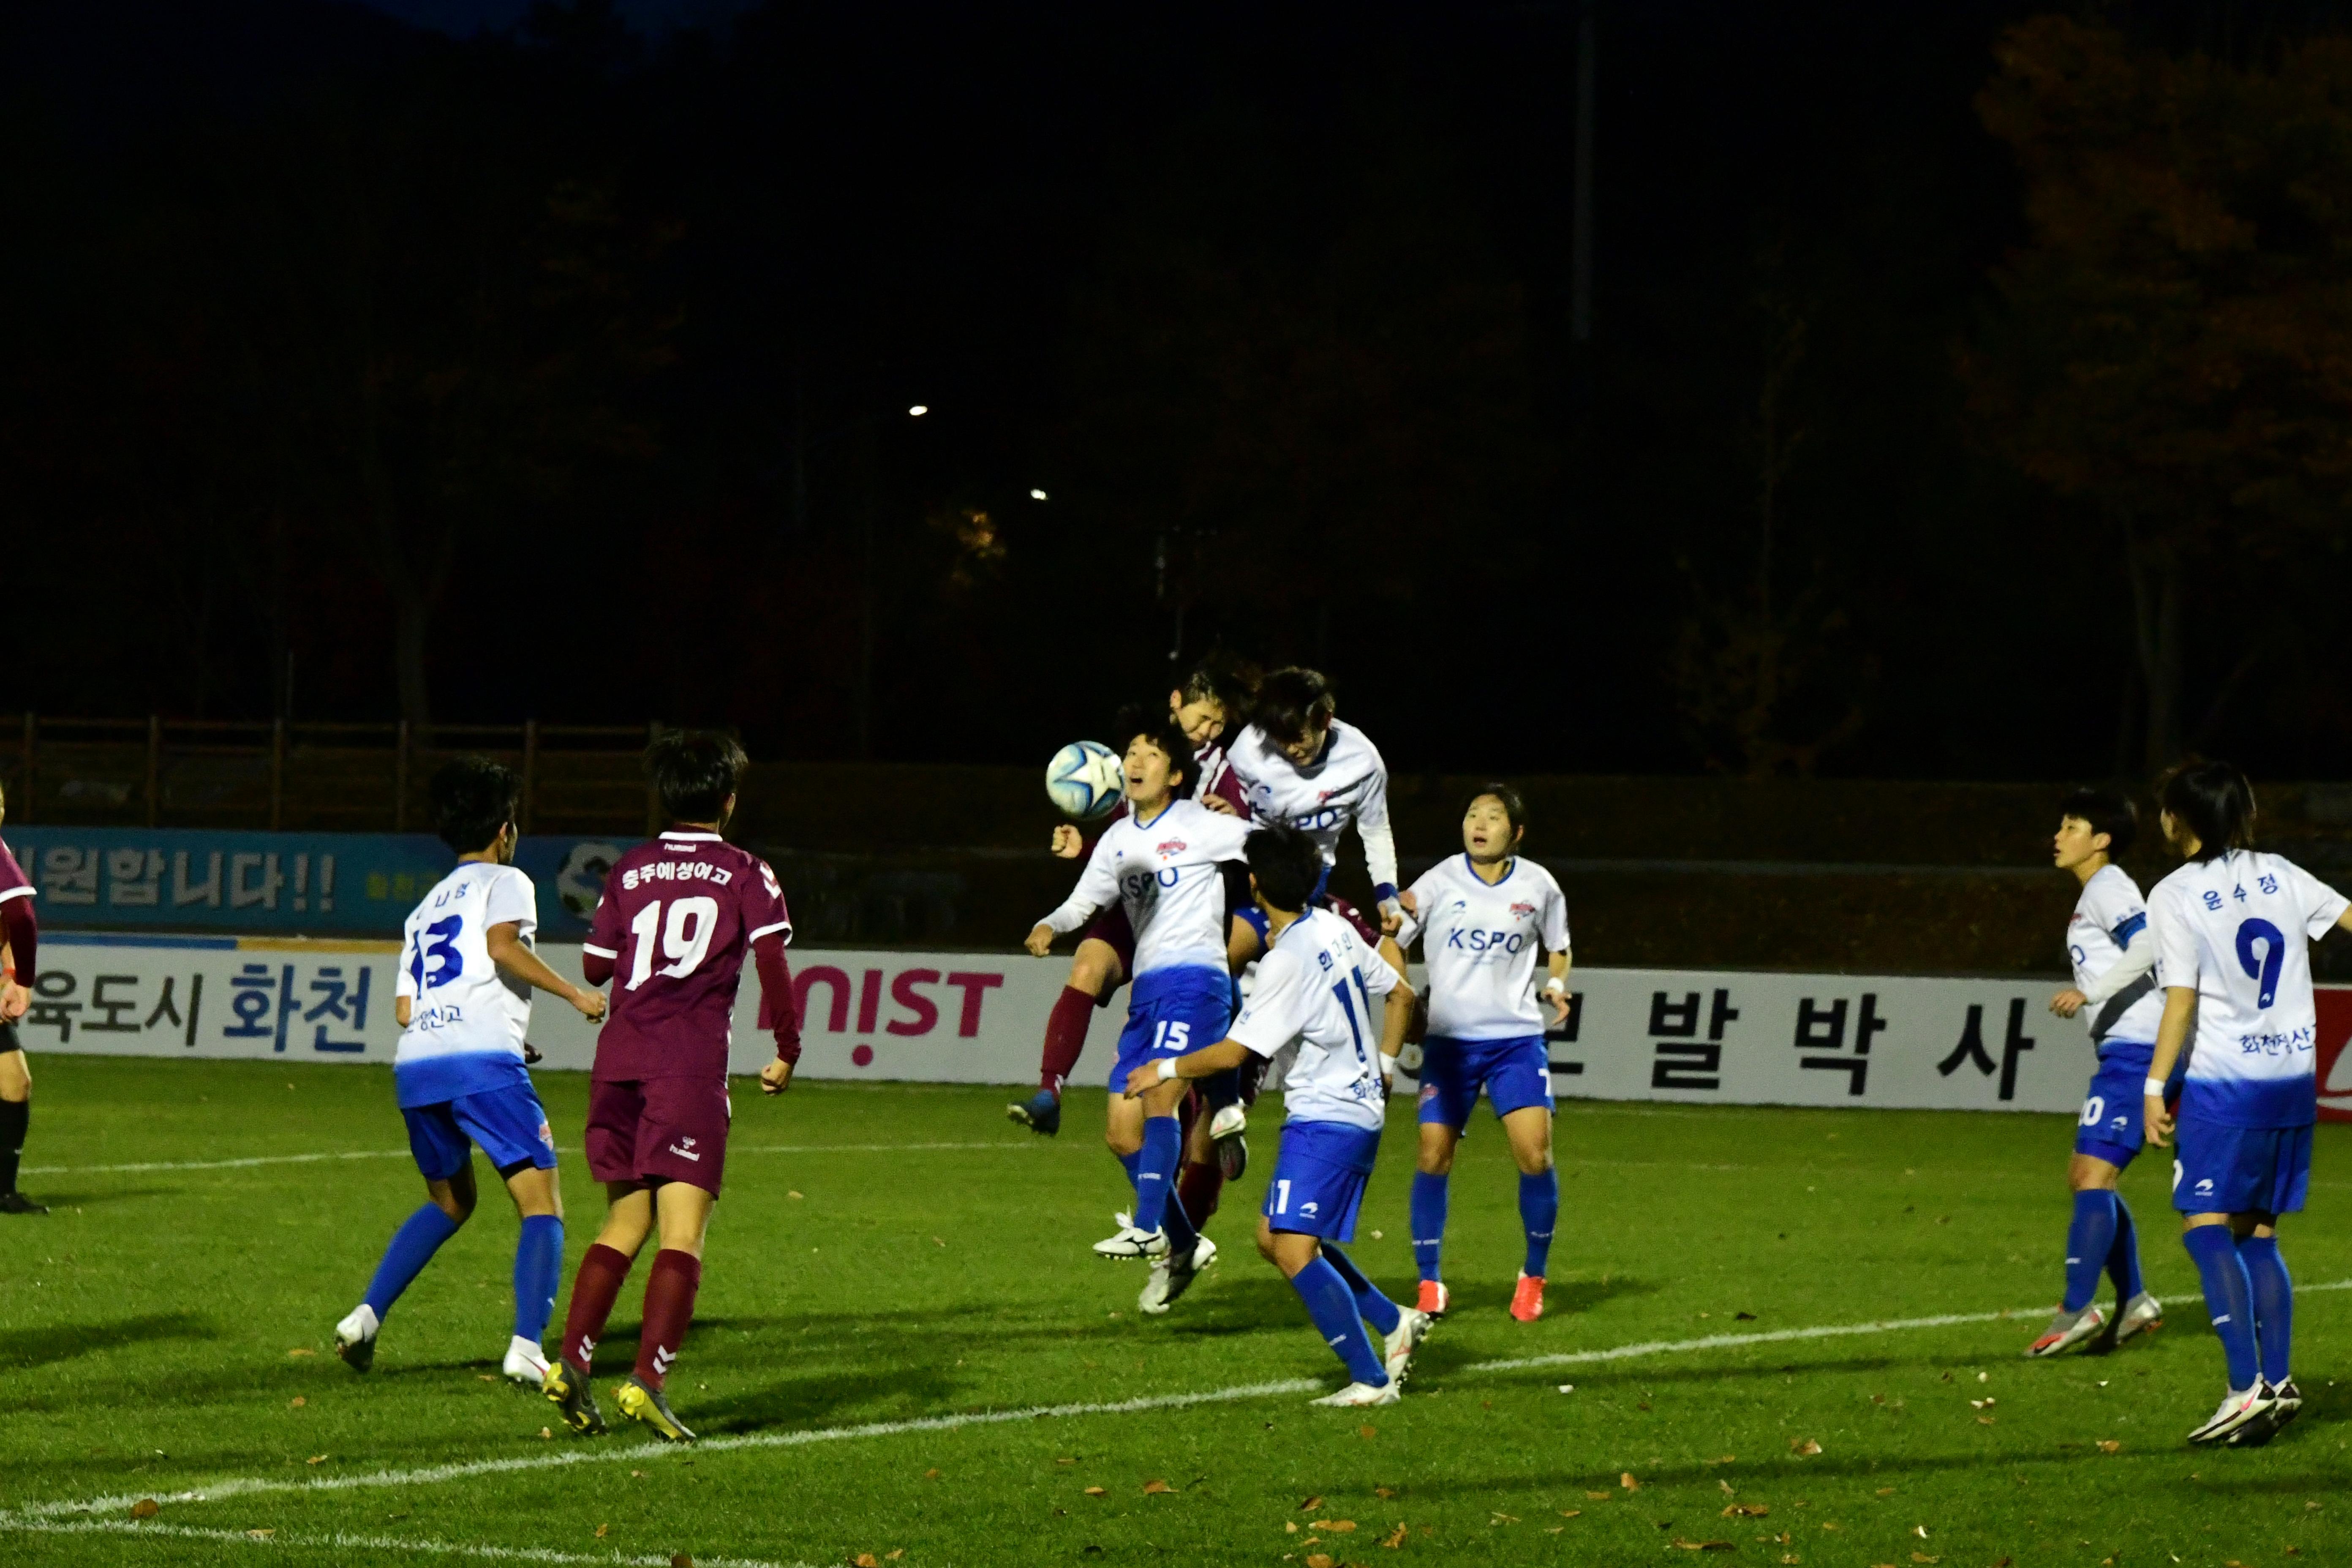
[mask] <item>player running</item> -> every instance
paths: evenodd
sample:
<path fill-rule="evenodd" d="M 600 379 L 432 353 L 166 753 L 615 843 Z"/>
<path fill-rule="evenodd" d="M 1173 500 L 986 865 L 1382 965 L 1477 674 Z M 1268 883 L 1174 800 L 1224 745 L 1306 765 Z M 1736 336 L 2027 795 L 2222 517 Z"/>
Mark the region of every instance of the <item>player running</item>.
<path fill-rule="evenodd" d="M 615 981 L 611 1015 L 597 1040 L 584 1142 L 591 1173 L 606 1187 L 608 1217 L 574 1276 L 562 1344 L 542 1386 L 572 1430 L 592 1436 L 605 1429 L 589 1383 L 593 1352 L 635 1258 L 650 1236 L 659 1239 L 645 1290 L 637 1363 L 614 1393 L 619 1410 L 673 1443 L 695 1438 L 666 1404 L 665 1383 L 692 1321 L 708 1226 L 720 1188 L 731 1110 L 727 1083 L 730 1025 L 746 954 L 756 962 L 762 995 L 759 1027 L 772 1031 L 778 1054 L 759 1073 L 763 1093 L 785 1091 L 801 1049 L 785 951 L 793 928 L 778 881 L 767 863 L 721 838 L 746 763 L 741 748 L 725 735 L 665 734 L 646 749 L 646 771 L 674 826 L 620 858 L 608 873 L 583 950 L 583 973 L 592 985 Z"/>
<path fill-rule="evenodd" d="M 1412 1008 L 1412 988 L 1339 915 L 1309 905 L 1324 866 L 1318 844 L 1298 829 L 1278 826 L 1252 831 L 1245 847 L 1256 905 L 1267 921 L 1269 942 L 1251 997 L 1225 1039 L 1200 1050 L 1133 1066 L 1124 1080 L 1128 1096 L 1154 1095 L 1173 1083 L 1233 1068 L 1249 1055 L 1266 1059 L 1296 1041 L 1299 1051 L 1284 1084 L 1287 1117 L 1258 1233 L 1258 1250 L 1290 1279 L 1324 1339 L 1339 1352 L 1351 1381 L 1340 1390 L 1311 1404 L 1357 1407 L 1396 1403 L 1412 1355 L 1432 1324 L 1426 1313 L 1396 1305 L 1375 1288 L 1337 1245 L 1349 1240 L 1376 1155 L 1395 1058 Z M 1374 995 L 1384 997 L 1381 1035 L 1371 1037 Z M 1377 1352 L 1364 1328 L 1368 1321 L 1385 1343 Z"/>
<path fill-rule="evenodd" d="M 1437 863 L 1399 898 L 1408 920 L 1396 937 L 1402 948 L 1421 937 L 1426 964 L 1429 1020 L 1420 1072 L 1418 1160 L 1410 1208 L 1413 1250 L 1420 1275 L 1418 1309 L 1434 1317 L 1446 1311 L 1450 1294 L 1441 1279 L 1440 1259 L 1454 1151 L 1482 1090 L 1489 1097 L 1519 1170 L 1518 1202 L 1527 1247 L 1508 1310 L 1522 1322 L 1542 1316 L 1545 1269 L 1560 1203 L 1552 1153 L 1553 1098 L 1545 1027 L 1533 983 L 1538 951 L 1549 955 L 1542 998 L 1554 1009 L 1553 1025 L 1565 1025 L 1570 1005 L 1566 983 L 1571 958 L 1565 898 L 1546 868 L 1518 855 L 1527 811 L 1518 791 L 1500 783 L 1485 785 L 1468 803 L 1463 823 L 1465 855 Z"/>
<path fill-rule="evenodd" d="M 562 1270 L 563 1230 L 553 1137 L 524 1063 L 532 988 L 558 994 L 592 1020 L 604 1016 L 604 998 L 561 979 L 533 951 L 537 903 L 532 882 L 513 865 L 520 780 L 510 770 L 486 758 L 465 756 L 438 770 L 429 789 L 436 828 L 460 860 L 407 917 L 395 992 L 395 1092 L 429 1199 L 395 1231 L 360 1304 L 335 1327 L 336 1353 L 357 1373 L 371 1370 L 382 1325 L 391 1308 L 438 1250 L 470 1217 L 478 1201 L 470 1154 L 478 1144 L 504 1181 L 521 1221 L 513 1270 L 514 1329 L 501 1367 L 508 1379 L 536 1386 L 548 1370 L 541 1344 Z"/>
<path fill-rule="evenodd" d="M 1108 1005 L 1133 970 L 1134 939 L 1123 906 L 1113 904 L 1089 922 L 1072 958 L 1068 981 L 1050 1013 L 1043 1044 L 1039 1089 L 1028 1101 L 1007 1106 L 1009 1119 L 1050 1137 L 1059 1131 L 1061 1093 L 1082 1054 L 1092 1012 Z M 1171 715 L 1193 751 L 1192 798 L 1208 809 L 1248 815 L 1238 781 L 1226 760 L 1223 740 L 1230 725 L 1244 712 L 1258 679 L 1255 668 L 1243 661 L 1214 658 L 1204 661 L 1170 696 Z M 1064 822 L 1054 828 L 1050 849 L 1058 858 L 1076 860 L 1091 853 L 1092 847 L 1076 826 Z M 1123 819 L 1129 807 L 1123 800 L 1105 825 Z"/>
<path fill-rule="evenodd" d="M 2137 813 L 2129 798 L 2112 791 L 2082 788 L 2061 803 L 2062 820 L 2053 840 L 2053 865 L 2076 876 L 2082 889 L 2066 931 L 2074 984 L 2052 997 L 2051 1011 L 2071 1018 L 2084 1009 L 2098 1062 L 2083 1107 L 2067 1174 L 2074 1208 L 2067 1239 L 2064 1296 L 2048 1328 L 2024 1352 L 2030 1359 L 2054 1355 L 2099 1335 L 2110 1321 L 2095 1299 L 2103 1269 L 2116 1286 L 2114 1342 L 2161 1327 L 2162 1305 L 2144 1289 L 2132 1214 L 2117 1190 L 2118 1177 L 2142 1147 L 2141 1093 L 2164 1004 L 2153 977 L 2157 949 L 2138 886 L 2112 858 L 2127 851 L 2137 835 Z"/>
<path fill-rule="evenodd" d="M 1246 823 L 1184 798 L 1192 746 L 1171 721 L 1130 714 L 1119 725 L 1129 815 L 1105 829 L 1068 900 L 1034 928 L 1025 943 L 1030 953 L 1045 957 L 1055 935 L 1076 931 L 1115 900 L 1123 907 L 1136 937 L 1130 1007 L 1110 1081 L 1105 1141 L 1125 1168 L 1135 1191 L 1134 1213 L 1094 1250 L 1104 1257 L 1164 1259 L 1167 1275 L 1147 1286 L 1145 1310 L 1164 1310 L 1211 1258 L 1174 1189 L 1183 1143 L 1177 1112 L 1185 1087 L 1172 1080 L 1156 1084 L 1140 1100 L 1122 1093 L 1133 1068 L 1183 1054 L 1201 1042 L 1221 1037 L 1232 1015 L 1222 863 L 1240 858 L 1249 831 Z"/>
<path fill-rule="evenodd" d="M 30 983 L 37 977 L 37 920 L 34 909 L 35 887 L 5 844 L 0 842 L 0 942 L 7 954 L 5 968 L 0 970 L 0 1214 L 46 1215 L 48 1207 L 27 1198 L 17 1190 L 16 1180 L 28 1126 L 31 1074 L 14 1025 L 30 1007 Z M 5 821 L 5 796 L 0 796 L 0 821 Z"/>
<path fill-rule="evenodd" d="M 2275 1237 L 2279 1215 L 2304 1207 L 2317 1101 L 2314 1069 L 2316 1026 L 2307 942 L 2352 921 L 2352 903 L 2290 861 L 2254 849 L 2255 798 L 2243 774 L 2225 762 L 2185 765 L 2160 790 L 2164 834 L 2188 862 L 2158 883 L 2148 905 L 2165 1005 L 2144 1090 L 2143 1120 L 2150 1143 L 2167 1147 L 2177 1123 L 2162 1097 L 2175 1062 L 2195 1037 L 2178 1110 L 2173 1206 L 2185 1215 L 2184 1245 L 2199 1268 L 2213 1328 L 2224 1348 L 2230 1389 L 2211 1418 L 2189 1434 L 2190 1443 L 2262 1444 L 2294 1418 L 2302 1400 L 2290 1371 L 2293 1289 Z"/>

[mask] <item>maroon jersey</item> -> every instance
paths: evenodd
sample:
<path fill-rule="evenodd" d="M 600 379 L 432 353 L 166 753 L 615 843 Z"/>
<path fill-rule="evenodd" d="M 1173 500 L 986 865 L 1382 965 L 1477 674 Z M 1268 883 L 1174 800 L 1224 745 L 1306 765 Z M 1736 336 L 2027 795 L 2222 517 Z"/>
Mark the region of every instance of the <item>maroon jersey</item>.
<path fill-rule="evenodd" d="M 772 935 L 789 942 L 791 921 L 776 877 L 766 862 L 711 833 L 670 830 L 621 856 L 606 878 L 583 952 L 614 964 L 609 1013 L 599 1037 L 592 1079 L 614 1083 L 687 1076 L 723 1079 L 727 1070 L 730 1026 L 742 966 L 752 942 Z"/>
<path fill-rule="evenodd" d="M 4 841 L 0 842 L 0 941 L 6 943 L 10 964 L 16 969 L 20 983 L 30 987 L 37 973 L 37 921 L 32 910 L 36 888 Z"/>

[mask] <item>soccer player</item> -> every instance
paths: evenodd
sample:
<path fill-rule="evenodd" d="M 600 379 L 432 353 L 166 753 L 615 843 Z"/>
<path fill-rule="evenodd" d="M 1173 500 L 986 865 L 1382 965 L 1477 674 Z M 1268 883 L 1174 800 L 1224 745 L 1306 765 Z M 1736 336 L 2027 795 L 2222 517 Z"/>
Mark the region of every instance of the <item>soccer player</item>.
<path fill-rule="evenodd" d="M 17 1173 L 28 1126 L 31 1074 L 14 1025 L 30 1007 L 30 983 L 37 978 L 37 921 L 34 908 L 35 887 L 5 843 L 0 841 L 0 942 L 7 954 L 5 969 L 0 971 L 0 1214 L 47 1215 L 48 1208 L 26 1197 L 16 1187 Z M 0 821 L 5 821 L 5 796 L 0 795 Z"/>
<path fill-rule="evenodd" d="M 1527 810 L 1522 798 L 1508 784 L 1486 784 L 1468 802 L 1463 822 L 1464 855 L 1437 863 L 1399 898 L 1408 920 L 1396 939 L 1405 948 L 1419 935 L 1427 968 L 1428 1026 L 1420 1074 L 1418 1159 L 1410 1207 L 1413 1250 L 1420 1275 L 1418 1309 L 1433 1316 L 1446 1311 L 1450 1295 L 1439 1270 L 1454 1150 L 1482 1091 L 1489 1097 L 1519 1170 L 1518 1202 L 1527 1247 L 1508 1310 L 1522 1322 L 1542 1316 L 1545 1269 L 1559 1212 L 1559 1188 L 1552 1153 L 1553 1099 L 1545 1028 L 1533 982 L 1538 952 L 1548 955 L 1543 997 L 1554 1010 L 1553 1024 L 1565 1025 L 1570 1006 L 1567 979 L 1571 959 L 1565 900 L 1546 868 L 1519 855 Z"/>
<path fill-rule="evenodd" d="M 1007 1106 L 1009 1119 L 1050 1137 L 1059 1131 L 1061 1091 L 1082 1055 L 1092 1012 L 1108 1005 L 1132 971 L 1134 941 L 1123 907 L 1114 904 L 1089 922 L 1073 956 L 1068 981 L 1050 1014 L 1043 1043 L 1039 1089 L 1028 1101 Z M 1240 660 L 1212 657 L 1170 693 L 1171 714 L 1193 751 L 1192 797 L 1208 809 L 1247 816 L 1239 784 L 1226 760 L 1223 739 L 1229 727 L 1244 710 L 1258 680 L 1256 668 Z M 1064 822 L 1054 828 L 1050 849 L 1058 858 L 1076 860 L 1091 853 L 1092 847 L 1076 826 Z M 1113 811 L 1108 822 L 1121 820 L 1129 809 L 1124 801 Z"/>
<path fill-rule="evenodd" d="M 1310 906 L 1324 865 L 1318 846 L 1298 828 L 1277 826 L 1252 831 L 1245 847 L 1255 901 L 1268 922 L 1268 953 L 1259 963 L 1255 989 L 1226 1038 L 1202 1049 L 1132 1066 L 1124 1082 L 1129 1096 L 1151 1095 L 1178 1081 L 1231 1069 L 1250 1054 L 1266 1059 L 1295 1041 L 1299 1050 L 1284 1085 L 1287 1117 L 1257 1237 L 1259 1251 L 1289 1279 L 1322 1337 L 1338 1352 L 1351 1379 L 1340 1391 L 1310 1403 L 1338 1407 L 1395 1404 L 1412 1355 L 1430 1327 L 1430 1317 L 1386 1299 L 1339 1247 L 1351 1238 L 1384 1121 L 1390 1081 L 1414 997 L 1411 986 L 1340 916 Z M 1372 1036 L 1374 995 L 1384 998 L 1380 1035 Z M 1366 1331 L 1367 1321 L 1384 1342 L 1377 1351 Z"/>
<path fill-rule="evenodd" d="M 2137 834 L 2137 810 L 2128 797 L 2109 790 L 2081 789 L 2061 803 L 2061 823 L 2053 841 L 2054 866 L 2075 876 L 2082 889 L 2066 931 L 2074 984 L 2052 997 L 2051 1011 L 2068 1018 L 2093 1008 L 2086 1020 L 2098 1061 L 2081 1113 L 2067 1175 L 2074 1207 L 2067 1239 L 2064 1296 L 2048 1328 L 2024 1352 L 2030 1358 L 2053 1356 L 2098 1335 L 2108 1324 L 2108 1313 L 2094 1300 L 2103 1269 L 2117 1289 L 2115 1342 L 2162 1326 L 2162 1307 L 2143 1287 L 2133 1215 L 2116 1188 L 2119 1176 L 2141 1148 L 2140 1089 L 2147 1074 L 2163 1004 L 2155 980 L 2156 942 L 2147 931 L 2147 913 L 2136 882 L 2112 858 L 2127 851 Z"/>
<path fill-rule="evenodd" d="M 1181 1055 L 1223 1035 L 1232 1014 L 1222 863 L 1240 858 L 1250 829 L 1236 816 L 1213 813 L 1183 795 L 1192 760 L 1187 737 L 1167 718 L 1146 720 L 1133 710 L 1118 725 L 1129 815 L 1105 829 L 1069 899 L 1033 929 L 1024 945 L 1034 956 L 1046 956 L 1055 935 L 1077 931 L 1114 900 L 1123 907 L 1135 935 L 1135 963 L 1129 1010 L 1110 1081 L 1105 1140 L 1129 1174 L 1136 1197 L 1132 1216 L 1094 1250 L 1106 1258 L 1165 1260 L 1168 1277 L 1147 1285 L 1145 1309 L 1157 1310 L 1183 1292 L 1197 1271 L 1200 1238 L 1174 1189 L 1183 1142 L 1177 1111 L 1185 1086 L 1171 1079 L 1138 1100 L 1122 1093 L 1133 1068 Z"/>
<path fill-rule="evenodd" d="M 2187 862 L 2158 883 L 2148 905 L 2165 1005 L 2144 1089 L 2143 1121 L 2150 1143 L 2168 1147 L 2177 1123 L 2162 1097 L 2174 1063 L 2195 1037 L 2178 1110 L 2173 1206 L 2185 1215 L 2184 1244 L 2199 1268 L 2212 1325 L 2224 1348 L 2229 1390 L 2212 1417 L 2189 1434 L 2191 1443 L 2261 1444 L 2294 1418 L 2302 1400 L 2291 1374 L 2292 1286 L 2276 1241 L 2279 1215 L 2302 1209 L 2306 1193 L 2316 1100 L 2314 1064 L 2316 1027 L 2307 942 L 2352 921 L 2347 899 L 2286 859 L 2254 849 L 2255 798 L 2243 774 L 2225 762 L 2187 764 L 2166 781 L 2159 795 L 2163 832 Z"/>
<path fill-rule="evenodd" d="M 534 953 L 535 892 L 530 878 L 513 866 L 519 780 L 511 771 L 488 759 L 466 756 L 443 766 L 432 780 L 430 795 L 436 830 L 459 856 L 457 867 L 429 891 L 406 919 L 394 1008 L 403 1030 L 395 1052 L 395 1092 L 429 1199 L 395 1231 L 362 1302 L 335 1327 L 336 1353 L 357 1373 L 372 1368 L 381 1325 L 398 1298 L 477 1207 L 471 1149 L 478 1144 L 504 1181 L 521 1221 L 513 1270 L 514 1320 L 502 1369 L 507 1378 L 537 1386 L 548 1367 L 541 1344 L 561 1275 L 563 1233 L 553 1137 L 527 1071 L 524 1043 L 533 987 L 558 994 L 592 1020 L 603 1016 L 604 998 L 563 981 Z"/>
<path fill-rule="evenodd" d="M 638 1359 L 614 1393 L 621 1414 L 647 1424 L 664 1441 L 692 1442 L 694 1435 L 667 1405 L 664 1384 L 691 1323 L 709 1222 L 720 1189 L 731 1110 L 727 1083 L 730 1024 L 746 955 L 756 963 L 761 991 L 760 1026 L 772 1032 L 778 1054 L 759 1073 L 764 1094 L 784 1092 L 801 1052 L 798 1023 L 784 951 L 793 931 L 782 892 L 769 865 L 721 838 L 747 759 L 728 736 L 670 732 L 647 747 L 646 771 L 674 826 L 621 857 L 608 873 L 583 950 L 583 974 L 593 986 L 615 982 L 612 1009 L 596 1046 L 584 1143 L 591 1173 L 606 1187 L 608 1216 L 575 1272 L 561 1350 L 542 1386 L 572 1430 L 590 1436 L 605 1430 L 590 1383 L 593 1352 L 636 1255 L 650 1237 L 659 1241 L 645 1289 Z"/>

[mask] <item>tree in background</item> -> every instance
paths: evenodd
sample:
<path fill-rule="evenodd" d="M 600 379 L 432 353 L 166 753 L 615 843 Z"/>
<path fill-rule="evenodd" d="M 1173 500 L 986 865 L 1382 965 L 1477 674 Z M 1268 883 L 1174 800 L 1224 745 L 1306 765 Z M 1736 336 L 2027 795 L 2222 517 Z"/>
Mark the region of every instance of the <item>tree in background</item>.
<path fill-rule="evenodd" d="M 2118 558 L 2129 581 L 2143 765 L 2154 772 L 2210 735 L 2257 672 L 2280 674 L 2319 607 L 2311 569 L 2343 558 L 2352 451 L 2352 40 L 2321 37 L 2276 43 L 2265 58 L 2242 63 L 2161 50 L 2105 26 L 2047 16 L 2010 29 L 1996 50 L 2000 68 L 1977 101 L 1983 124 L 2012 151 L 2023 180 L 2029 237 L 1993 274 L 2001 309 L 1959 351 L 1977 426 L 2007 458 L 2073 505 L 2077 525 L 2051 541 L 2053 563 L 2067 551 L 2084 567 Z M 2206 703 L 2192 720 L 2192 686 Z"/>

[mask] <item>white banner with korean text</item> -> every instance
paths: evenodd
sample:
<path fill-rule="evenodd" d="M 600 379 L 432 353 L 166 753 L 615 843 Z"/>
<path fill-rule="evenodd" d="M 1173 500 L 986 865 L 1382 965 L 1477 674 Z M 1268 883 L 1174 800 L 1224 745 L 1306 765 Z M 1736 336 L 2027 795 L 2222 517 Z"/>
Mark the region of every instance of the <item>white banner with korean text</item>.
<path fill-rule="evenodd" d="M 1581 968 L 1572 1019 L 1549 1039 L 1556 1089 L 1562 1097 L 1670 1101 L 2073 1111 L 2095 1064 L 2084 1026 L 2046 1010 L 2063 982 Z M 59 933 L 44 938 L 33 1007 L 16 1028 L 31 1051 L 389 1063 L 398 1031 L 392 1014 L 396 945 L 387 942 Z M 1016 1084 L 1034 1082 L 1045 1023 L 1067 975 L 1066 959 L 970 953 L 796 950 L 792 960 L 806 1047 L 802 1071 L 812 1078 Z M 543 995 L 535 1003 L 531 1037 L 550 1068 L 583 1069 L 592 1065 L 595 1030 L 570 1008 Z M 754 1072 L 773 1048 L 757 1024 L 757 979 L 746 974 L 734 1018 L 733 1071 Z M 1106 1084 L 1124 1006 L 1123 994 L 1097 1017 L 1075 1081 L 1083 1088 Z M 579 973 L 577 947 L 549 942 L 541 952 L 560 973 Z"/>

